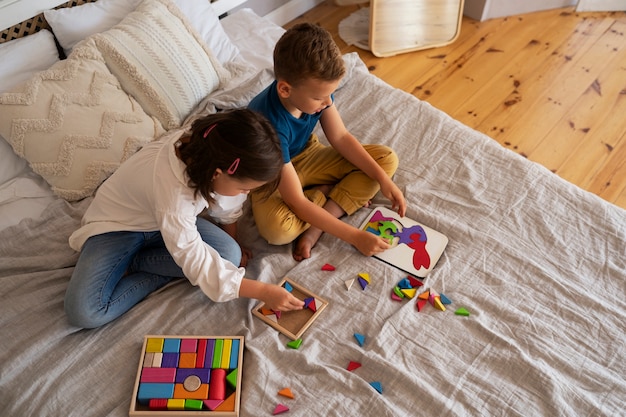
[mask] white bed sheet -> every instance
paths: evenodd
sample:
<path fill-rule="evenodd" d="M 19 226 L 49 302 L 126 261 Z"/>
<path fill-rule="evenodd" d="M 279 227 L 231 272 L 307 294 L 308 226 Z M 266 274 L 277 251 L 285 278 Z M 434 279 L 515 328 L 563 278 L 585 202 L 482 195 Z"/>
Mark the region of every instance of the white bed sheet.
<path fill-rule="evenodd" d="M 626 394 L 626 212 L 558 178 L 547 170 L 503 148 L 489 138 L 453 120 L 445 114 L 372 76 L 355 54 L 346 57 L 348 73 L 335 98 L 348 128 L 364 143 L 386 143 L 400 154 L 400 166 L 395 179 L 407 196 L 409 216 L 447 235 L 451 242 L 425 284 L 446 294 L 454 303 L 445 313 L 430 307 L 418 313 L 413 302 L 392 302 L 389 291 L 404 273 L 373 258 L 365 258 L 344 242 L 326 235 L 318 243 L 311 259 L 298 263 L 292 260 L 290 246 L 268 246 L 259 236 L 249 216 L 240 224 L 255 255 L 248 276 L 275 283 L 286 275 L 329 301 L 329 306 L 304 335 L 300 350 L 286 348 L 287 339 L 249 313 L 256 301 L 243 299 L 221 304 L 212 303 L 185 280 L 152 295 L 116 321 L 93 331 L 69 327 L 63 312 L 63 295 L 77 255 L 67 246 L 67 237 L 78 225 L 89 200 L 72 204 L 57 199 L 38 217 L 0 231 L 0 407 L 5 415 L 126 416 L 144 334 L 215 335 L 245 335 L 241 416 L 270 415 L 279 401 L 289 406 L 291 416 L 349 416 L 578 415 L 611 416 L 624 414 Z M 230 16 L 223 24 L 241 51 L 249 51 L 261 60 L 281 31 L 246 10 Z M 206 109 L 238 106 L 243 99 L 238 90 L 210 98 Z M 369 272 L 373 283 L 363 292 L 357 285 L 347 292 L 343 282 L 361 272 Z M 272 73 L 263 70 L 239 88 L 260 88 Z M 370 210 L 364 208 L 344 221 L 358 226 Z M 289 401 L 276 393 L 287 385 L 296 397 Z M 452 310 L 463 305 L 472 313 L 469 317 L 455 316 Z M 350 373 L 346 368 L 350 360 L 362 363 L 362 367 Z M 258 44 L 258 33 L 271 33 L 274 38 Z M 354 332 L 366 335 L 363 348 L 355 342 Z M 326 262 L 338 267 L 333 273 L 320 270 Z M 382 395 L 369 385 L 373 380 L 382 383 Z M 255 39 L 252 51 L 245 39 Z"/>

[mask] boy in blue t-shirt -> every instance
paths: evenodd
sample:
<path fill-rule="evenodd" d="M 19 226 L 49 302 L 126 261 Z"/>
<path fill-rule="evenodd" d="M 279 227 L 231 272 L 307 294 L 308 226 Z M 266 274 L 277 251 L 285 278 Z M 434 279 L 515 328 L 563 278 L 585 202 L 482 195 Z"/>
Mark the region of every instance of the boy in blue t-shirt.
<path fill-rule="evenodd" d="M 329 33 L 317 25 L 301 23 L 286 31 L 277 43 L 274 52 L 274 65 L 275 81 L 251 101 L 249 108 L 260 112 L 268 118 L 275 128 L 281 141 L 284 163 L 278 189 L 268 199 L 254 192 L 251 199 L 254 217 L 261 235 L 271 244 L 284 244 L 296 241 L 292 256 L 298 261 L 310 257 L 311 250 L 324 231 L 353 244 L 363 255 L 370 256 L 388 249 L 389 245 L 384 239 L 343 222 L 339 218 L 345 214 L 351 215 L 361 207 L 368 205 L 371 198 L 380 190 L 402 217 L 407 207 L 403 194 L 391 179 L 398 165 L 398 158 L 393 150 L 383 145 L 363 145 L 348 132 L 334 104 L 333 94 L 345 72 L 345 66 L 339 49 Z M 330 146 L 324 146 L 312 132 L 319 120 Z"/>

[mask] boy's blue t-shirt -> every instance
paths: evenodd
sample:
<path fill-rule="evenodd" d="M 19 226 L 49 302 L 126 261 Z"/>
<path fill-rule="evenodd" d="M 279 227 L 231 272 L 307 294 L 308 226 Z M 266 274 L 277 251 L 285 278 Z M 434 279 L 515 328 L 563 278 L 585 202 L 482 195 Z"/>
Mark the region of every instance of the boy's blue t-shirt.
<path fill-rule="evenodd" d="M 277 83 L 276 79 L 273 83 L 255 97 L 250 103 L 247 108 L 260 112 L 271 122 L 275 129 L 281 142 L 284 162 L 287 163 L 304 149 L 314 128 L 321 117 L 322 112 L 314 114 L 305 114 L 304 112 L 300 118 L 296 118 L 287 111 L 280 101 L 277 91 Z"/>

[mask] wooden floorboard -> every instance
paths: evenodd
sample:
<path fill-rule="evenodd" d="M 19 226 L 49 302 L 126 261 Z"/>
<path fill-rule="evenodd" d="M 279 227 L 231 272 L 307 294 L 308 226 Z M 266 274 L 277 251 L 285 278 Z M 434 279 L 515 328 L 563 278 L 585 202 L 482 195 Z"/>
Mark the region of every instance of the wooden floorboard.
<path fill-rule="evenodd" d="M 426 101 L 467 125 L 488 135 L 505 147 L 543 165 L 557 175 L 621 207 L 626 209 L 626 12 L 577 13 L 573 8 L 556 9 L 480 22 L 464 17 L 459 38 L 450 45 L 384 58 L 377 58 L 367 51 L 346 44 L 338 35 L 338 22 L 365 5 L 337 7 L 325 2 L 284 26 L 290 26 L 301 21 L 315 22 L 329 30 L 344 53 L 357 52 L 373 74 L 390 84 Z"/>

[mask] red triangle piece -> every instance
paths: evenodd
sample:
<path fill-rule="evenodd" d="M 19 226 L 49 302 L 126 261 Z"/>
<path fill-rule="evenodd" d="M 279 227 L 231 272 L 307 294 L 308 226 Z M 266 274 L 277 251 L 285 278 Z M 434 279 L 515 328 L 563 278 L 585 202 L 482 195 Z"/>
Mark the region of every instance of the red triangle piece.
<path fill-rule="evenodd" d="M 348 371 L 352 371 L 356 369 L 357 369 L 362 366 L 361 363 L 356 362 L 352 361 L 350 361 L 347 368 Z"/>
<path fill-rule="evenodd" d="M 280 404 L 277 404 L 273 412 L 273 415 L 275 415 L 283 413 L 287 411 L 289 411 L 289 409 L 288 407 L 284 405 L 279 403 Z"/>
<path fill-rule="evenodd" d="M 323 265 L 321 269 L 325 271 L 334 271 L 337 269 L 332 265 L 327 263 Z"/>

